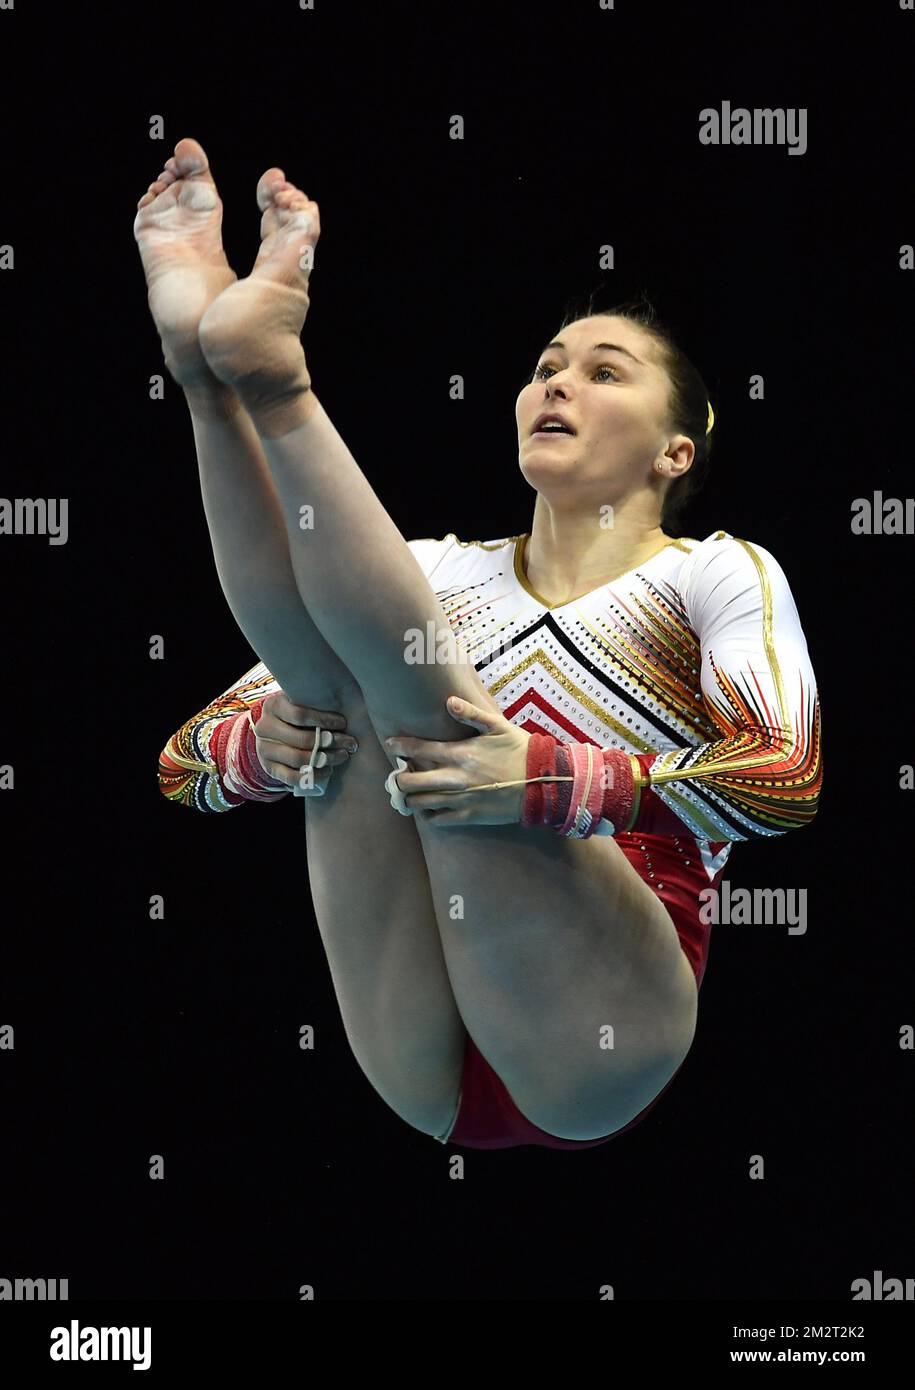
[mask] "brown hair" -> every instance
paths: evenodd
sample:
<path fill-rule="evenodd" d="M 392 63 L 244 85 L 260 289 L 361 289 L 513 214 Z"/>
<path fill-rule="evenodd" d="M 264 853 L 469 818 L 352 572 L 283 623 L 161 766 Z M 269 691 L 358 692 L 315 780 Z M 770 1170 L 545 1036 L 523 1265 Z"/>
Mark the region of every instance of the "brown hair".
<path fill-rule="evenodd" d="M 594 291 L 583 305 L 569 306 L 559 331 L 580 319 L 597 315 L 617 316 L 629 320 L 644 330 L 656 344 L 658 363 L 670 378 L 669 415 L 673 430 L 688 436 L 694 443 L 695 452 L 691 468 L 667 487 L 663 500 L 660 524 L 665 533 L 677 536 L 680 532 L 682 514 L 692 498 L 706 482 L 710 469 L 711 442 L 714 431 L 707 433 L 709 392 L 700 374 L 679 344 L 670 328 L 662 323 L 643 290 L 639 297 L 611 307 L 596 307 Z"/>

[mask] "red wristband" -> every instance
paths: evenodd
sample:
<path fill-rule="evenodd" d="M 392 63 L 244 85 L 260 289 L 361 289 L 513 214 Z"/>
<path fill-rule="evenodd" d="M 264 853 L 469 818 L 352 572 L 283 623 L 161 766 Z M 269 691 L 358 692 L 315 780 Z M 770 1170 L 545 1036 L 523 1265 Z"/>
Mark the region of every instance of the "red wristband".
<path fill-rule="evenodd" d="M 588 838 L 593 834 L 618 834 L 624 832 L 632 819 L 637 790 L 630 755 L 622 749 L 604 749 L 586 742 L 564 743 L 550 735 L 534 733 L 529 740 L 526 777 L 563 777 L 569 780 L 550 782 L 528 782 L 524 795 L 521 823 L 526 826 L 545 825 L 568 837 Z"/>
<path fill-rule="evenodd" d="M 576 838 L 585 838 L 590 836 L 600 820 L 604 798 L 604 765 L 601 749 L 587 742 L 570 742 L 567 747 L 574 774 L 574 782 L 566 816 L 557 828 L 561 834 Z"/>
<path fill-rule="evenodd" d="M 216 727 L 211 738 L 211 754 L 219 770 L 223 793 L 233 805 L 246 800 L 274 800 L 290 792 L 287 785 L 271 777 L 262 766 L 257 755 L 255 726 L 261 715 L 266 697 L 261 697 L 247 709 L 235 712 Z M 237 766 L 232 766 L 231 745 L 236 745 L 235 758 Z M 245 721 L 241 729 L 237 728 L 239 719 Z M 227 774 L 231 781 L 233 790 L 226 783 Z"/>
<path fill-rule="evenodd" d="M 632 820 L 637 792 L 630 754 L 620 749 L 611 748 L 601 750 L 603 759 L 602 780 L 604 784 L 600 815 L 602 821 L 610 828 L 608 832 L 614 835 L 624 833 Z"/>
<path fill-rule="evenodd" d="M 249 719 L 244 727 L 244 735 L 239 748 L 239 768 L 245 780 L 264 790 L 276 790 L 278 786 L 277 779 L 273 778 L 263 767 L 257 754 L 257 742 L 255 726 L 261 716 L 263 707 L 263 698 L 252 706 Z M 284 791 L 288 789 L 285 784 L 281 784 Z"/>
<path fill-rule="evenodd" d="M 529 781 L 524 794 L 521 823 L 526 826 L 544 825 L 554 827 L 562 824 L 566 816 L 571 796 L 573 771 L 568 747 L 554 736 L 535 732 L 529 738 L 525 778 L 556 777 L 568 779 L 563 781 Z"/>
<path fill-rule="evenodd" d="M 209 743 L 210 755 L 218 770 L 220 787 L 223 795 L 232 805 L 241 805 L 247 799 L 229 790 L 226 784 L 227 763 L 226 756 L 227 745 L 236 720 L 246 716 L 246 711 L 234 713 L 216 725 L 211 735 Z"/>

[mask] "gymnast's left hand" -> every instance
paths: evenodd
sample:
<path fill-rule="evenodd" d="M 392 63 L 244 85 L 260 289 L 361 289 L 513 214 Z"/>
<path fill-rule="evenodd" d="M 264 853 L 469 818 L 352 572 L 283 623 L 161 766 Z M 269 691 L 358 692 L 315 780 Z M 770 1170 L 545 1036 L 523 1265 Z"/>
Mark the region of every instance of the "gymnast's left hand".
<path fill-rule="evenodd" d="M 431 770 L 398 772 L 397 782 L 408 807 L 430 824 L 441 827 L 509 824 L 521 821 L 530 735 L 503 716 L 452 696 L 445 706 L 453 718 L 480 731 L 478 737 L 443 742 L 399 735 L 385 740 L 384 747 L 390 754 L 436 764 Z M 521 783 L 503 788 L 469 791 L 465 789 L 498 782 Z"/>

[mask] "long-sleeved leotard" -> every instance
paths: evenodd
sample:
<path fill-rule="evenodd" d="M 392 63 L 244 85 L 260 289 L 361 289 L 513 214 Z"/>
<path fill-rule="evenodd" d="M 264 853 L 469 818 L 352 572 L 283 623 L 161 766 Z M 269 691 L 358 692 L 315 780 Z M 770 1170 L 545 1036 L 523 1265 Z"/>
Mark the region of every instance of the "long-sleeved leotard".
<path fill-rule="evenodd" d="M 667 908 L 699 987 L 706 969 L 711 929 L 704 896 L 717 888 L 734 841 L 777 836 L 808 823 L 816 813 L 822 784 L 820 701 L 798 613 L 783 570 L 766 549 L 718 530 L 701 542 L 688 538 L 672 539 L 643 565 L 569 603 L 550 607 L 528 582 L 524 567 L 526 535 L 487 542 L 427 539 L 408 542 L 447 616 L 452 631 L 506 718 L 531 732 L 607 751 L 603 756 L 633 781 L 635 819 L 612 835 L 626 859 Z M 225 763 L 228 741 L 256 704 L 279 687 L 261 662 L 180 728 L 160 756 L 159 784 L 166 797 L 208 811 L 228 810 L 245 800 Z M 529 1144 L 572 1150 L 607 1142 L 563 1140 L 536 1128 L 521 1112 L 468 1033 L 459 1113 L 446 1142 L 487 1149 Z M 642 1121 L 672 1083 L 666 1088 L 614 1138 Z M 279 799 L 289 791 L 280 785 L 260 799 Z"/>
<path fill-rule="evenodd" d="M 281 688 L 263 663 L 258 663 L 177 730 L 160 753 L 158 771 L 159 788 L 168 799 L 205 811 L 216 812 L 229 810 L 250 800 L 277 801 L 289 794 L 290 788 L 273 780 L 264 770 L 259 777 L 264 789 L 255 794 L 234 780 L 227 754 L 230 740 L 241 732 L 237 727 L 270 694 Z"/>
<path fill-rule="evenodd" d="M 632 739 L 600 740 L 606 772 L 613 772 L 603 799 L 596 782 L 600 761 L 552 756 L 553 742 L 567 743 L 580 753 L 585 745 L 562 734 L 539 739 L 528 765 L 528 774 L 580 770 L 579 789 L 592 784 L 588 805 L 606 817 L 593 833 L 636 832 L 673 836 L 687 827 L 705 844 L 778 835 L 807 823 L 816 812 L 822 779 L 819 700 L 803 633 L 786 577 L 770 553 L 757 546 L 719 533 L 694 547 L 675 579 L 649 577 L 644 570 L 628 576 L 629 602 L 623 598 L 620 580 L 611 586 L 619 603 L 609 603 L 598 638 L 611 647 L 624 690 L 634 689 L 644 717 L 680 715 L 681 734 L 693 733 L 688 744 L 660 751 L 631 751 Z M 576 802 L 570 803 L 570 788 L 552 788 L 545 809 L 539 805 L 539 786 L 528 800 L 525 822 L 571 826 Z M 583 833 L 589 833 L 590 816 L 585 816 Z"/>
<path fill-rule="evenodd" d="M 816 812 L 822 779 L 819 696 L 796 606 L 782 568 L 767 550 L 719 531 L 702 541 L 674 539 L 641 566 L 569 603 L 550 608 L 527 581 L 524 569 L 526 535 L 489 542 L 461 542 L 453 535 L 408 543 L 445 610 L 453 632 L 506 717 L 529 731 L 628 751 L 644 785 L 636 790 L 635 818 L 621 834 L 691 835 L 708 866 L 721 867 L 733 841 L 778 835 L 807 823 Z M 165 796 L 206 811 L 228 810 L 246 800 L 220 771 L 215 751 L 219 732 L 279 686 L 260 662 L 179 729 L 160 756 L 159 783 Z M 279 799 L 288 792 L 280 787 L 263 799 Z"/>

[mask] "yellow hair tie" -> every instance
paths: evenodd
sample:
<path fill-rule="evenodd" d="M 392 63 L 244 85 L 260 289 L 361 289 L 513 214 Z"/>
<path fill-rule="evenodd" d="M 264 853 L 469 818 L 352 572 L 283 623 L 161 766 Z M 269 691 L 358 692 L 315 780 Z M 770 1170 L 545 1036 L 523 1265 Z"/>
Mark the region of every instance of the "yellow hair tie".
<path fill-rule="evenodd" d="M 710 432 L 714 423 L 714 413 L 712 409 L 710 401 L 708 403 L 708 420 L 706 434 Z"/>

